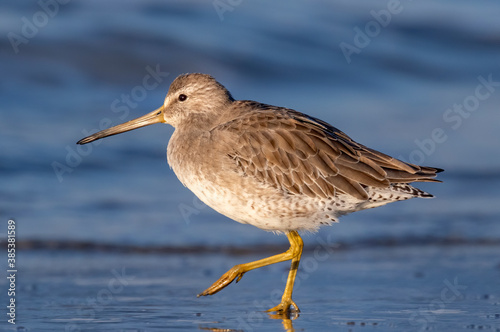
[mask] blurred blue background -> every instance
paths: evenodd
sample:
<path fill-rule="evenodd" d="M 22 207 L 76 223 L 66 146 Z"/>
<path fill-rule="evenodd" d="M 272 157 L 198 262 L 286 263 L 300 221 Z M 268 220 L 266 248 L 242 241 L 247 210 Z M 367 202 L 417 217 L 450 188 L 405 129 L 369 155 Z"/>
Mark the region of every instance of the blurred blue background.
<path fill-rule="evenodd" d="M 211 74 L 231 91 L 235 99 L 250 99 L 295 109 L 330 122 L 359 142 L 403 160 L 446 169 L 441 184 L 423 184 L 419 187 L 436 195 L 434 200 L 412 200 L 344 217 L 339 224 L 320 230 L 320 235 L 332 235 L 335 240 L 353 246 L 379 242 L 423 244 L 451 242 L 469 243 L 498 243 L 500 239 L 500 138 L 498 132 L 500 121 L 500 3 L 496 1 L 322 1 L 310 2 L 226 1 L 91 1 L 2 2 L 0 6 L 0 108 L 0 218 L 17 220 L 17 241 L 68 242 L 141 246 L 206 247 L 235 246 L 249 249 L 272 244 L 286 245 L 286 239 L 227 219 L 202 204 L 178 181 L 166 162 L 165 149 L 174 128 L 158 125 L 116 136 L 85 146 L 76 146 L 76 141 L 100 129 L 135 118 L 160 106 L 172 81 L 181 73 L 196 72 Z M 312 242 L 316 235 L 305 235 L 305 243 Z"/>
<path fill-rule="evenodd" d="M 36 3 L 2 4 L 0 63 L 1 135 L 0 190 L 2 219 L 17 218 L 20 239 L 49 239 L 148 244 L 222 244 L 274 242 L 276 236 L 231 221 L 202 206 L 188 190 L 184 189 L 166 163 L 165 148 L 173 129 L 162 124 L 114 137 L 86 146 L 77 146 L 74 142 L 108 124 L 117 124 L 144 114 L 161 105 L 172 80 L 183 72 L 211 73 L 239 99 L 252 99 L 305 112 L 333 124 L 361 143 L 407 161 L 444 168 L 443 185 L 425 184 L 420 186 L 438 196 L 433 200 L 414 200 L 348 216 L 338 225 L 322 230 L 353 241 L 359 236 L 377 236 L 394 232 L 470 236 L 500 236 L 499 212 L 500 138 L 497 131 L 500 121 L 500 22 L 497 15 L 500 4 L 494 1 L 402 2 L 393 9 L 384 1 L 325 1 L 312 4 L 295 1 L 289 3 L 245 2 L 215 6 L 218 2 L 187 1 L 166 4 L 162 1 L 85 1 L 44 8 Z M 497 83 L 489 89 L 481 88 L 479 93 L 490 95 L 474 104 L 475 89 L 482 83 L 478 76 Z M 151 70 L 159 73 L 146 84 L 158 86 L 146 91 L 143 81 Z M 453 111 L 454 105 L 464 105 L 463 112 Z"/>

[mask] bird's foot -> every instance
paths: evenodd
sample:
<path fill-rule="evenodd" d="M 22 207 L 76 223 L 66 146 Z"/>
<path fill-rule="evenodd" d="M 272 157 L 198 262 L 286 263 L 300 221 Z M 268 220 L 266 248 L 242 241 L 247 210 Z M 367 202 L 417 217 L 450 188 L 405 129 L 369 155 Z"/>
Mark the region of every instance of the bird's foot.
<path fill-rule="evenodd" d="M 203 296 L 212 295 L 218 292 L 230 284 L 235 278 L 237 282 L 241 281 L 242 275 L 248 271 L 241 266 L 243 265 L 236 265 L 228 271 L 223 275 L 215 282 L 211 286 L 201 293 L 196 296 L 198 297 Z"/>
<path fill-rule="evenodd" d="M 282 299 L 281 303 L 274 307 L 266 311 L 269 312 L 274 312 L 277 314 L 275 315 L 270 315 L 273 316 L 277 316 L 275 317 L 270 317 L 273 318 L 283 318 L 283 315 L 290 319 L 290 314 L 297 315 L 300 311 L 300 310 L 295 302 L 290 298 L 286 299 Z"/>

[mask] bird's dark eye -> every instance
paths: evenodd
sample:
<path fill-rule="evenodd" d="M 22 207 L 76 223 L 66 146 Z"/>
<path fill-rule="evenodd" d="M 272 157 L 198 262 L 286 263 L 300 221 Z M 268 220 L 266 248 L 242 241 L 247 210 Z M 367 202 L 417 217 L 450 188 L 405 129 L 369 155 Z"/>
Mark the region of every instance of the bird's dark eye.
<path fill-rule="evenodd" d="M 184 94 L 180 94 L 178 98 L 180 102 L 181 101 L 185 101 L 187 98 L 188 97 Z"/>

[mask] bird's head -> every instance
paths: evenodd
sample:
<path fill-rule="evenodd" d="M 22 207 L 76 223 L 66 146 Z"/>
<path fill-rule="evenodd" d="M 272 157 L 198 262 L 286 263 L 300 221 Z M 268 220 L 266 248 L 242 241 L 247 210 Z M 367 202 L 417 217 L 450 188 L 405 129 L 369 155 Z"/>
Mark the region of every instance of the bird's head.
<path fill-rule="evenodd" d="M 219 120 L 227 106 L 234 101 L 228 90 L 209 75 L 195 73 L 181 75 L 174 80 L 170 86 L 169 90 L 162 106 L 152 112 L 140 117 L 122 124 L 106 129 L 84 138 L 77 142 L 77 144 L 86 144 L 99 139 L 157 123 L 167 123 L 177 128 L 184 127 L 188 127 L 196 129 L 207 129 L 218 123 Z"/>

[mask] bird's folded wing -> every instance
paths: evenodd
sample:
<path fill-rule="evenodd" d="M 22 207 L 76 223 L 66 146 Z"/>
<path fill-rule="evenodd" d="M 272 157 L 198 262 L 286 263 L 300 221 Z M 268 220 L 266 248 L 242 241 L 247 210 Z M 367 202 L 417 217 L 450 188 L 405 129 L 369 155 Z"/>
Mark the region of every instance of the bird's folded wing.
<path fill-rule="evenodd" d="M 254 111 L 220 126 L 215 130 L 225 130 L 235 133 L 238 138 L 228 156 L 234 160 L 244 176 L 251 176 L 262 182 L 289 193 L 325 198 L 334 197 L 341 192 L 363 200 L 368 198 L 366 186 L 384 188 L 389 187 L 391 183 L 406 183 L 416 181 L 438 181 L 433 179 L 437 169 L 408 164 L 357 143 L 336 128 L 322 121 L 298 112 L 287 109 L 274 108 L 270 113 L 268 109 Z"/>

